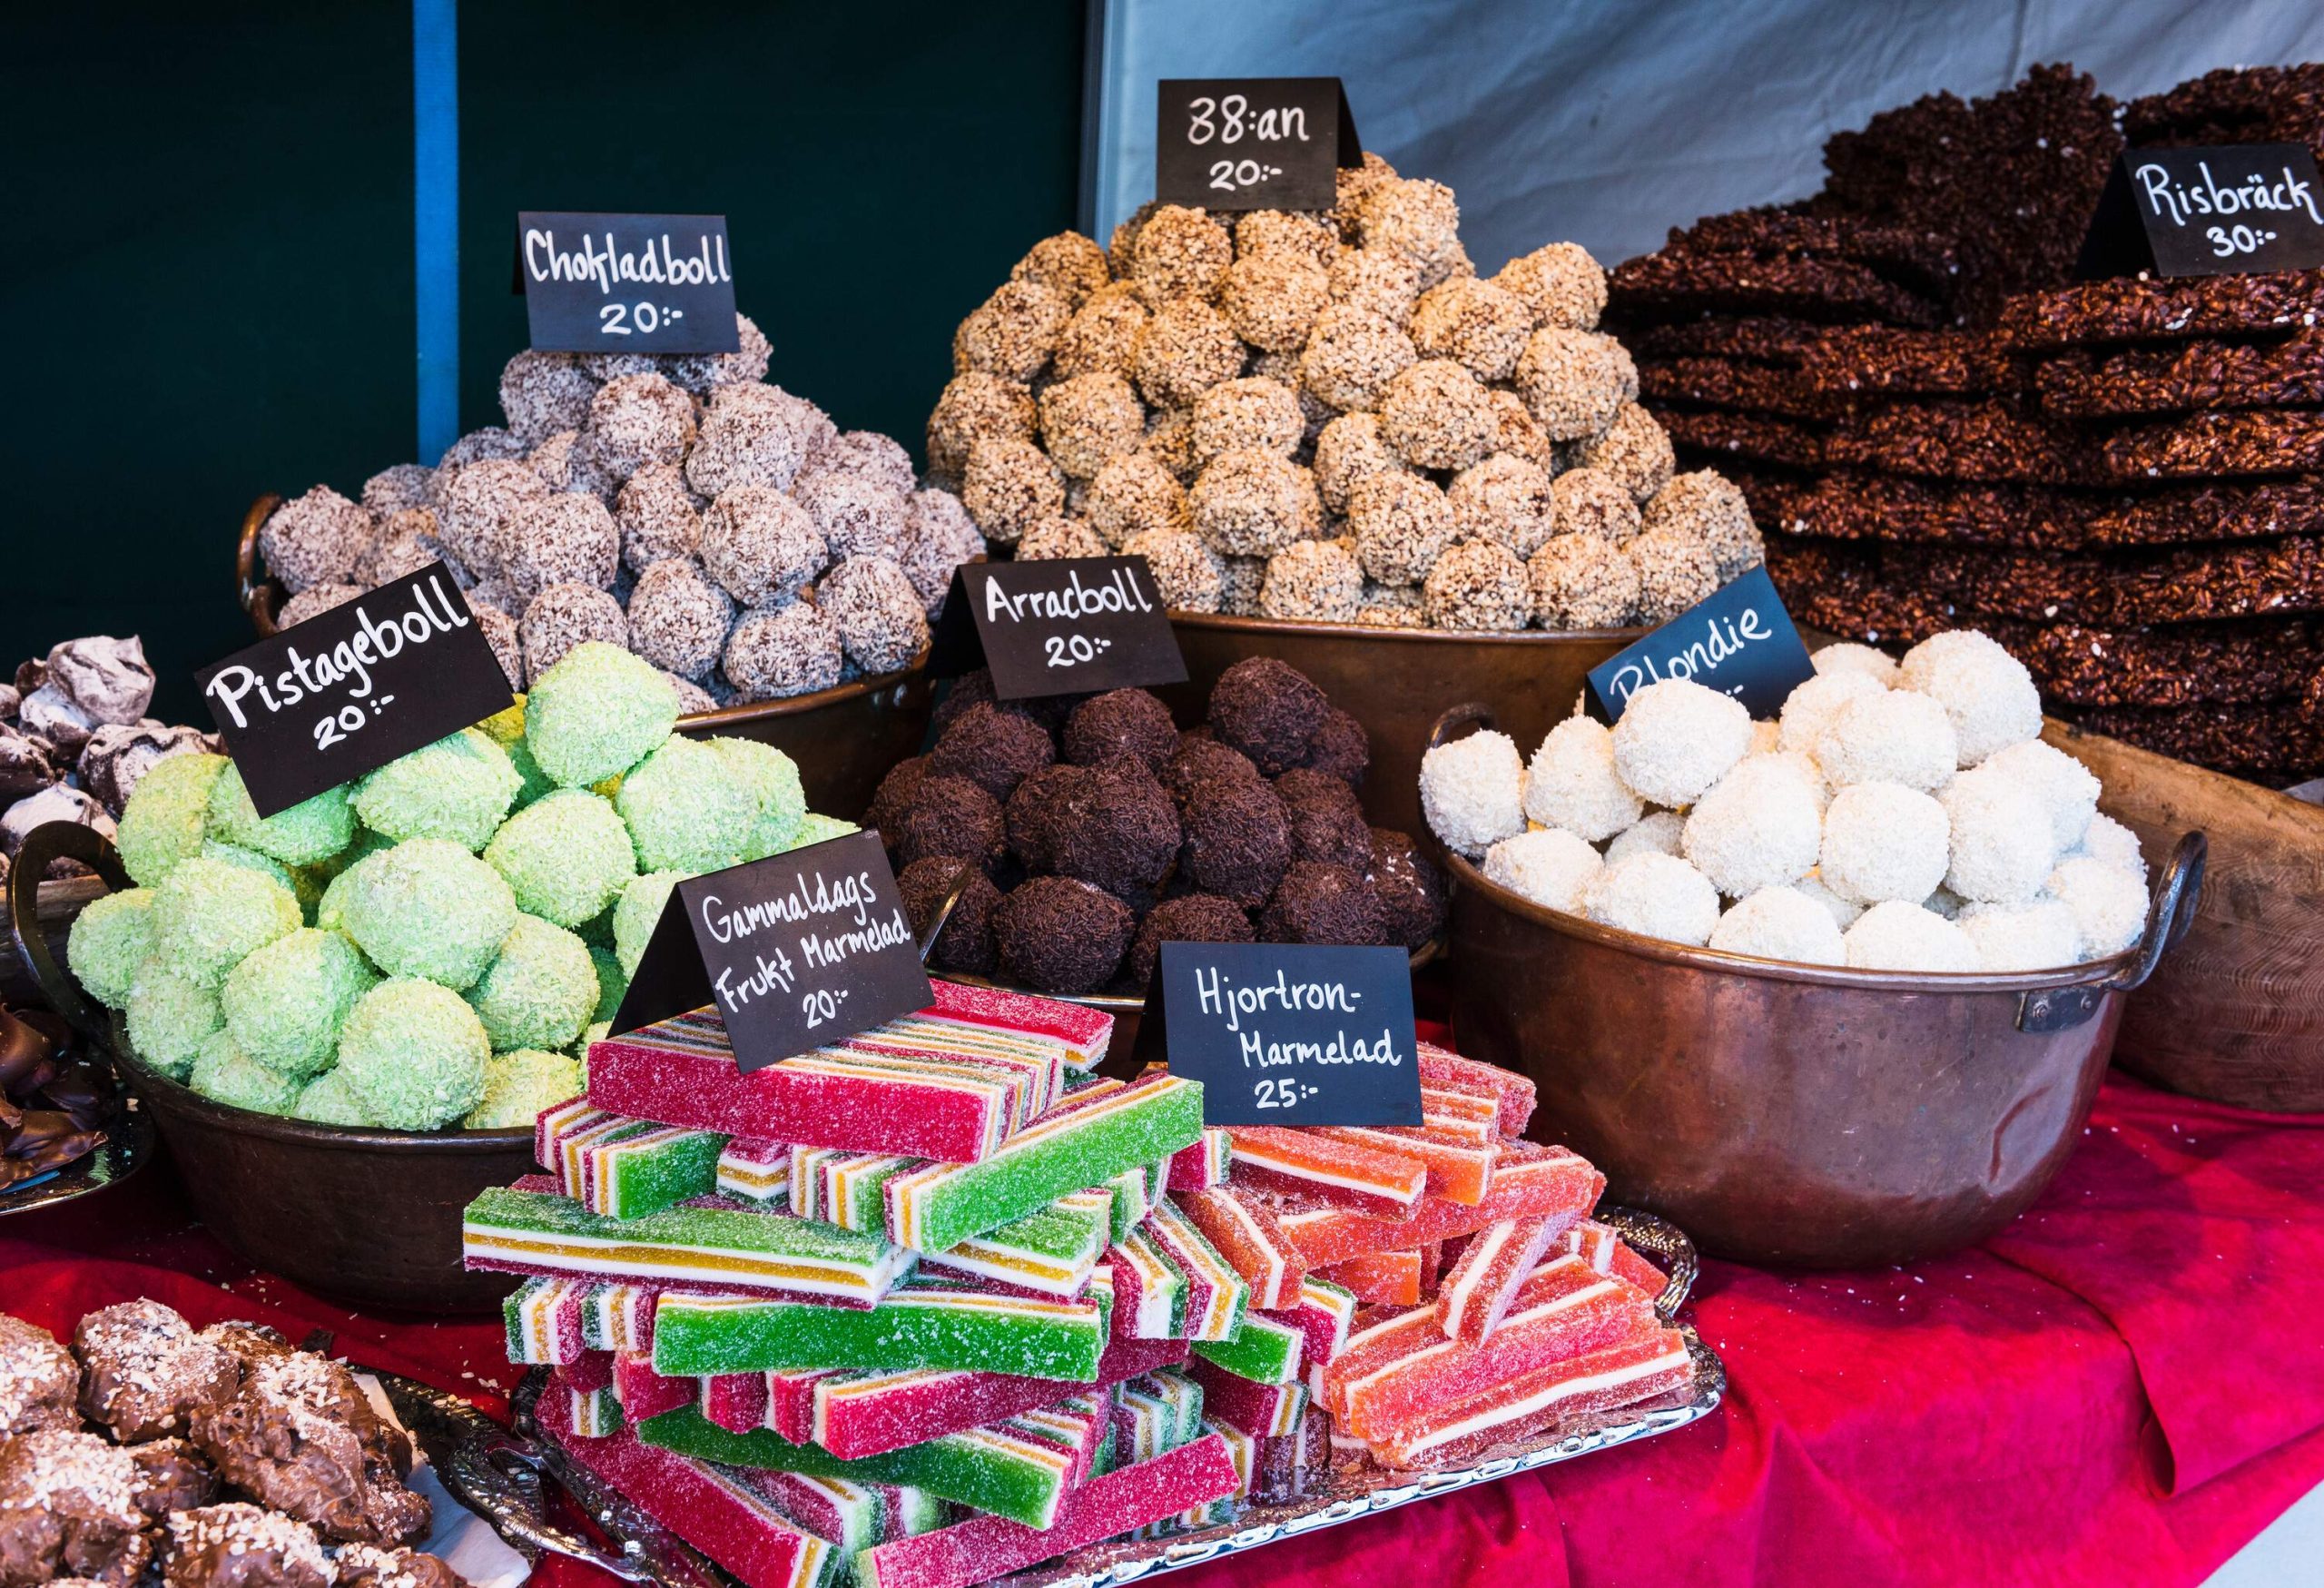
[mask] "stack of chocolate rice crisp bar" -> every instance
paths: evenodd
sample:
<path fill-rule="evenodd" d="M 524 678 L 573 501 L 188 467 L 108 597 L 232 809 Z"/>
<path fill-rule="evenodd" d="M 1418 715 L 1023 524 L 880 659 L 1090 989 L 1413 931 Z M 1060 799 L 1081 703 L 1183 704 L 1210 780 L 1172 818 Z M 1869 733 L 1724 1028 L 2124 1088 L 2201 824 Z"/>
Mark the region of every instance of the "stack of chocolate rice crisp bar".
<path fill-rule="evenodd" d="M 1932 95 L 1829 141 L 1825 190 L 1798 204 L 1704 219 L 1612 274 L 1610 309 L 1640 363 L 1642 399 L 1695 462 L 1714 461 L 1743 488 L 1769 538 L 1768 567 L 1798 619 L 1848 636 L 1901 646 L 1964 624 L 1986 630 L 2027 663 L 2056 714 L 2155 751 L 2268 783 L 2299 782 L 2324 767 L 2324 271 L 2074 282 L 2073 264 L 2111 163 L 2123 148 L 2262 141 L 2324 145 L 2324 66 L 2225 70 L 2120 107 L 2067 66 L 2050 66 L 1987 100 Z"/>

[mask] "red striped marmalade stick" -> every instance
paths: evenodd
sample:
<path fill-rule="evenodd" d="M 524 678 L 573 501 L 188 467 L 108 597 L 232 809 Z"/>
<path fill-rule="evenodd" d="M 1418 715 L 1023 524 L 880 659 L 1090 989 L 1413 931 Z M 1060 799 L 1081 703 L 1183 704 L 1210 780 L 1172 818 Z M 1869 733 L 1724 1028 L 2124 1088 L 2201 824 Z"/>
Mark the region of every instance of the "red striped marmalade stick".
<path fill-rule="evenodd" d="M 1422 1084 L 1460 1090 L 1491 1093 L 1498 1103 L 1500 1134 L 1512 1138 L 1521 1137 L 1535 1106 L 1535 1085 L 1530 1079 L 1498 1067 L 1466 1059 L 1424 1041 L 1417 1046 Z"/>
<path fill-rule="evenodd" d="M 1370 1443 L 1376 1459 L 1395 1467 L 1465 1464 L 1495 1444 L 1589 1413 L 1619 1408 L 1688 1388 L 1695 1372 L 1683 1336 L 1674 1329 L 1658 1327 L 1522 1375 L 1472 1396 L 1440 1403 Z"/>
<path fill-rule="evenodd" d="M 1383 1219 L 1295 1198 L 1280 1198 L 1271 1208 L 1311 1267 L 1319 1267 L 1373 1253 L 1408 1248 L 1474 1232 L 1503 1218 L 1558 1216 L 1568 1226 L 1589 1213 L 1603 1189 L 1603 1177 L 1585 1159 L 1565 1149 L 1521 1143 L 1504 1146 L 1496 1159 L 1493 1189 L 1475 1207 L 1426 1197 L 1409 1220 Z"/>
<path fill-rule="evenodd" d="M 1181 1210 L 1250 1286 L 1249 1306 L 1265 1311 L 1294 1307 L 1307 1267 L 1272 1214 L 1254 1198 L 1227 1189 L 1174 1192 L 1173 1198 Z"/>
<path fill-rule="evenodd" d="M 1407 1218 L 1427 1190 L 1428 1167 L 1417 1158 L 1363 1142 L 1352 1143 L 1318 1129 L 1238 1126 L 1227 1129 L 1233 1148 L 1230 1183 L 1308 1196 L 1330 1204 L 1384 1218 Z"/>
<path fill-rule="evenodd" d="M 1472 1345 L 1481 1343 L 1500 1324 L 1529 1276 L 1534 1271 L 1559 1232 L 1555 1219 L 1540 1218 L 1496 1222 L 1470 1239 L 1452 1272 L 1442 1282 L 1436 1300 L 1436 1320 L 1447 1336 Z"/>

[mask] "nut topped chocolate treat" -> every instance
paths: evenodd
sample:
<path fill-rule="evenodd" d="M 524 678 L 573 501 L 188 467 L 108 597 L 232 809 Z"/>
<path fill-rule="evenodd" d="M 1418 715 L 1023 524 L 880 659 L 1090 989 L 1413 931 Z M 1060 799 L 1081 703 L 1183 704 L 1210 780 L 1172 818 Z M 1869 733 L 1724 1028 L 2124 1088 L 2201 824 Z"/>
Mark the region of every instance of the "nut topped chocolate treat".
<path fill-rule="evenodd" d="M 340 1549 L 336 1560 L 338 1588 L 461 1588 L 461 1579 L 440 1558 L 407 1548 L 384 1549 L 370 1545 L 350 1544 Z"/>
<path fill-rule="evenodd" d="M 193 1445 L 182 1439 L 166 1438 L 128 1446 L 126 1450 L 135 1466 L 133 1502 L 147 1517 L 158 1523 L 172 1513 L 210 1504 L 217 1496 L 221 1484 L 216 1471 Z"/>
<path fill-rule="evenodd" d="M 79 1415 L 75 1406 L 80 1382 L 79 1369 L 71 1354 L 44 1329 L 0 1313 L 0 1435 L 19 1435 L 51 1428 L 78 1428 Z"/>
<path fill-rule="evenodd" d="M 226 1480 L 336 1542 L 408 1543 L 424 1536 L 430 1518 L 428 1502 L 401 1486 L 396 1449 L 344 1367 L 310 1353 L 294 1352 L 251 1363 L 238 1395 L 198 1418 L 192 1436 Z"/>
<path fill-rule="evenodd" d="M 201 1415 L 234 1396 L 241 1379 L 241 1366 L 232 1352 L 199 1337 L 178 1313 L 156 1301 L 140 1300 L 103 1308 L 84 1317 L 75 1330 L 73 1347 L 84 1370 L 80 1404 L 82 1415 L 108 1427 L 123 1443 L 188 1434 Z"/>
<path fill-rule="evenodd" d="M 34 1588 L 58 1576 L 91 1577 L 122 1588 L 136 1581 L 151 1559 L 151 1544 L 141 1534 L 146 1519 L 136 1504 L 136 1469 L 128 1454 L 96 1436 L 73 1429 L 50 1428 L 0 1440 L 0 1583 L 10 1588 Z"/>
<path fill-rule="evenodd" d="M 169 1520 L 170 1555 L 163 1575 L 170 1588 L 330 1588 L 336 1572 L 312 1529 L 290 1517 L 245 1502 L 232 1502 L 173 1514 Z"/>

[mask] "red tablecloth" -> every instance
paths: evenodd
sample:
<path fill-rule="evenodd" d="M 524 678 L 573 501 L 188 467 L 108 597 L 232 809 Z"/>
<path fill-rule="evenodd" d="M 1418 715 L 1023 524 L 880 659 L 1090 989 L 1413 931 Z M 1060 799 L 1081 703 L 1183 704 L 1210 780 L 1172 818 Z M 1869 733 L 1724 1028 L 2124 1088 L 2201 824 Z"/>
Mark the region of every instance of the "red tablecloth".
<path fill-rule="evenodd" d="M 2195 1584 L 2324 1475 L 2324 1120 L 2254 1115 L 2173 1098 L 2118 1079 L 2105 1089 L 2082 1146 L 2038 1207 L 1981 1250 L 1907 1269 L 1802 1278 L 1710 1263 L 1689 1316 L 1728 1364 L 1731 1392 L 1722 1412 L 1680 1432 L 1222 1561 L 1179 1577 L 1190 1588 L 1507 1582 L 1532 1584 Z M 317 1326 L 338 1331 L 340 1350 L 477 1396 L 512 1383 L 497 1324 L 359 1317 L 249 1269 L 179 1219 L 165 1169 L 104 1197 L 1 1226 L 0 1258 L 0 1306 L 63 1330 L 86 1307 L 145 1292 L 201 1320 L 256 1314 L 298 1337 Z M 536 1588 L 580 1588 L 587 1569 L 559 1563 Z"/>

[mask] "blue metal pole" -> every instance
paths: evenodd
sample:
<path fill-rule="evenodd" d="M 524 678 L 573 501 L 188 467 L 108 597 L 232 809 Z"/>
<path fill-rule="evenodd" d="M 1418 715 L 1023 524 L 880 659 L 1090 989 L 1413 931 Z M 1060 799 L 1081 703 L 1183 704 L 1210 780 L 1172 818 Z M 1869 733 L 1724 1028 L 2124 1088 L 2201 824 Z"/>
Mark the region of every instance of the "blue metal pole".
<path fill-rule="evenodd" d="M 418 459 L 431 465 L 459 435 L 458 165 L 457 0 L 413 0 L 414 213 Z"/>

